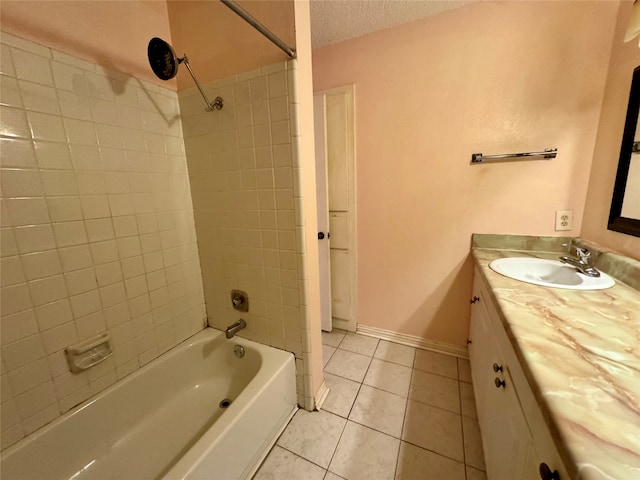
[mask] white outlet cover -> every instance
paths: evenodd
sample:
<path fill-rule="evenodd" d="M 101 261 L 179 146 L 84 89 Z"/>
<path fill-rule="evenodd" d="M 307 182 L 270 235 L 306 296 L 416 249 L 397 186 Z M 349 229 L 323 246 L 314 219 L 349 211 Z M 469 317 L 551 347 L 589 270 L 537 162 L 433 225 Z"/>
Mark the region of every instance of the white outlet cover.
<path fill-rule="evenodd" d="M 556 211 L 555 224 L 555 231 L 565 231 L 572 230 L 573 218 L 573 214 L 572 210 L 567 210 L 563 211 Z"/>

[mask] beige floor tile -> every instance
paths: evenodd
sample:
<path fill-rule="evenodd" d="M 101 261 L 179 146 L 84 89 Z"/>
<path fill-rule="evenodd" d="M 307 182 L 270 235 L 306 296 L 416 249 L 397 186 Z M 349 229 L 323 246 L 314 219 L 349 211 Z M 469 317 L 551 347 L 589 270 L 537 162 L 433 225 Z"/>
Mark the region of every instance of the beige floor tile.
<path fill-rule="evenodd" d="M 460 382 L 459 385 L 460 391 L 461 405 L 462 415 L 467 416 L 474 419 L 478 419 L 476 408 L 474 393 L 472 385 L 468 383 Z"/>
<path fill-rule="evenodd" d="M 329 471 L 327 471 L 325 476 L 324 479 L 325 480 L 344 480 L 343 478 Z"/>
<path fill-rule="evenodd" d="M 470 367 L 470 363 L 468 359 L 457 358 L 459 378 L 460 381 L 468 383 L 472 383 L 471 371 Z"/>
<path fill-rule="evenodd" d="M 366 356 L 344 350 L 338 349 L 333 355 L 325 368 L 326 372 L 336 375 L 358 382 L 362 382 L 365 376 L 368 367 L 371 361 L 371 357 Z"/>
<path fill-rule="evenodd" d="M 318 466 L 276 445 L 271 451 L 252 480 L 275 480 L 294 479 L 317 480 L 322 480 L 325 474 L 325 470 Z"/>
<path fill-rule="evenodd" d="M 401 442 L 398 464 L 396 472 L 396 480 L 465 480 L 465 466 L 461 463 L 405 442 Z"/>
<path fill-rule="evenodd" d="M 399 438 L 401 434 L 406 404 L 406 398 L 387 392 L 363 385 L 360 390 L 356 400 L 349 416 L 349 420 L 351 420 L 387 434 Z"/>
<path fill-rule="evenodd" d="M 334 329 L 330 332 L 322 332 L 322 342 L 324 345 L 328 345 L 333 347 L 337 347 L 343 339 L 346 333 L 344 330 Z"/>
<path fill-rule="evenodd" d="M 466 466 L 466 479 L 469 480 L 487 480 L 486 472 L 478 470 L 468 466 Z"/>
<path fill-rule="evenodd" d="M 363 383 L 370 386 L 406 397 L 408 394 L 411 378 L 412 369 L 404 366 L 384 361 L 374 358 L 371 363 L 368 370 Z"/>
<path fill-rule="evenodd" d="M 457 359 L 456 357 L 419 349 L 417 350 L 414 365 L 415 369 L 421 370 L 456 379 L 458 378 L 457 363 Z"/>
<path fill-rule="evenodd" d="M 325 411 L 315 412 L 309 412 L 300 408 L 278 440 L 277 444 L 310 461 L 325 468 L 328 466 L 346 422 L 344 418 Z"/>
<path fill-rule="evenodd" d="M 378 344 L 379 340 L 375 338 L 351 333 L 347 333 L 338 348 L 357 353 L 362 355 L 373 356 Z"/>
<path fill-rule="evenodd" d="M 416 349 L 412 347 L 406 346 L 383 340 L 380 341 L 374 355 L 375 358 L 409 367 L 413 367 Z"/>
<path fill-rule="evenodd" d="M 451 411 L 455 413 L 460 413 L 460 407 L 459 388 L 458 381 L 452 379 L 422 371 L 414 370 L 409 393 L 409 397 L 424 403 Z"/>
<path fill-rule="evenodd" d="M 465 463 L 480 470 L 485 470 L 485 465 L 480 430 L 477 420 L 462 416 L 462 419 L 465 455 Z"/>
<path fill-rule="evenodd" d="M 352 422 L 348 421 L 328 470 L 348 480 L 392 480 L 394 476 L 400 441 L 392 437 Z"/>
<path fill-rule="evenodd" d="M 347 418 L 350 412 L 360 387 L 360 383 L 349 380 L 345 378 L 330 374 L 325 371 L 324 378 L 330 390 L 322 406 L 322 409 Z"/>
<path fill-rule="evenodd" d="M 332 347 L 328 345 L 322 345 L 323 357 L 323 367 L 326 366 L 329 361 L 331 357 L 335 352 L 336 351 L 336 347 Z"/>
<path fill-rule="evenodd" d="M 417 401 L 409 400 L 407 406 L 402 436 L 403 440 L 440 454 L 458 461 L 464 461 L 463 454 L 463 442 L 460 415 L 455 414 Z"/>

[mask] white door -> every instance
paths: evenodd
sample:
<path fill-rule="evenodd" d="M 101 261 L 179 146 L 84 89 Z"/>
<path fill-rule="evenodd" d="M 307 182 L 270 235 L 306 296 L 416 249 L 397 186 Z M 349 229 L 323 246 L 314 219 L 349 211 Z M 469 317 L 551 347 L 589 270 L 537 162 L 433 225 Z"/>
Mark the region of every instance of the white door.
<path fill-rule="evenodd" d="M 324 208 L 324 212 L 319 213 L 319 231 L 326 232 L 321 229 L 320 218 L 326 218 L 328 210 L 330 239 L 319 240 L 321 248 L 328 244 L 330 268 L 321 266 L 320 271 L 330 276 L 330 296 L 324 295 L 321 290 L 321 297 L 329 307 L 323 307 L 323 313 L 330 312 L 332 326 L 352 331 L 356 331 L 356 289 L 355 184 L 355 134 L 354 111 L 354 86 L 351 85 L 317 93 L 315 97 L 316 119 L 316 140 L 324 148 L 325 168 L 320 166 L 322 155 L 316 157 L 318 178 L 326 176 L 326 186 L 318 182 L 318 209 Z M 321 288 L 329 289 L 329 285 L 321 279 Z M 328 199 L 321 198 L 321 191 L 327 193 Z M 317 131 L 323 127 L 324 133 L 319 137 Z M 321 255 L 320 263 L 327 260 Z"/>

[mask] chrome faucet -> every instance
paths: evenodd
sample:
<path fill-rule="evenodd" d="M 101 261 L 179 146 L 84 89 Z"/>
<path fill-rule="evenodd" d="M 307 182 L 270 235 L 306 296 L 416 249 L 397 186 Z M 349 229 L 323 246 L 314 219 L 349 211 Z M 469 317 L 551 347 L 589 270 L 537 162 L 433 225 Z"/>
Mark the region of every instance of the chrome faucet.
<path fill-rule="evenodd" d="M 231 325 L 226 328 L 225 333 L 227 339 L 229 339 L 233 337 L 237 332 L 245 328 L 246 328 L 246 322 L 242 319 L 240 319 L 240 320 Z"/>
<path fill-rule="evenodd" d="M 593 267 L 589 265 L 589 259 L 591 256 L 591 252 L 587 249 L 573 246 L 575 249 L 578 257 L 564 256 L 559 257 L 559 260 L 563 263 L 567 264 L 577 269 L 581 273 L 587 276 L 592 277 L 600 277 L 600 272 Z"/>

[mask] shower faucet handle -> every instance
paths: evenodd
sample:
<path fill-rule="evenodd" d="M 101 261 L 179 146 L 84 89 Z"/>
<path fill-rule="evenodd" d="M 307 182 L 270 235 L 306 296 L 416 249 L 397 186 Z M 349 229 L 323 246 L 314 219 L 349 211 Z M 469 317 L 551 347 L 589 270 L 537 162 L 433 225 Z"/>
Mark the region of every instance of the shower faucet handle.
<path fill-rule="evenodd" d="M 238 290 L 232 290 L 231 293 L 232 307 L 236 310 L 243 312 L 249 312 L 249 304 L 248 295 L 246 292 Z"/>

